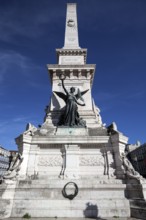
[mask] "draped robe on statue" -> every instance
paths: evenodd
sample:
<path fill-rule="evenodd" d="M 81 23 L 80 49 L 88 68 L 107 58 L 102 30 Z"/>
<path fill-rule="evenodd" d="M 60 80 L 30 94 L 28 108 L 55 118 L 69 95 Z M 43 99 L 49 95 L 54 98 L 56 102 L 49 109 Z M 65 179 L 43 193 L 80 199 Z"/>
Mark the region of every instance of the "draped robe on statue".
<path fill-rule="evenodd" d="M 64 115 L 64 125 L 69 126 L 71 126 L 78 125 L 79 117 L 78 111 L 77 110 L 78 108 L 76 103 L 77 101 L 75 95 L 71 93 L 66 94 L 68 95 L 67 99 L 66 104 Z"/>

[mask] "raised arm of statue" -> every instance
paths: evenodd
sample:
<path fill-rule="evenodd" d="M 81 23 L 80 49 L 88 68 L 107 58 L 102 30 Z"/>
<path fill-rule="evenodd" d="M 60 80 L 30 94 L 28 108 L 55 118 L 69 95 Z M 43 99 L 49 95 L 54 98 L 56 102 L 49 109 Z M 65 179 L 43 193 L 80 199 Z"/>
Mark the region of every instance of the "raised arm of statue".
<path fill-rule="evenodd" d="M 63 74 L 60 76 L 60 78 L 62 85 L 63 88 L 66 94 L 68 95 L 68 91 L 67 90 L 65 87 L 64 83 L 65 77 Z M 64 77 L 64 78 L 62 77 L 63 75 Z"/>

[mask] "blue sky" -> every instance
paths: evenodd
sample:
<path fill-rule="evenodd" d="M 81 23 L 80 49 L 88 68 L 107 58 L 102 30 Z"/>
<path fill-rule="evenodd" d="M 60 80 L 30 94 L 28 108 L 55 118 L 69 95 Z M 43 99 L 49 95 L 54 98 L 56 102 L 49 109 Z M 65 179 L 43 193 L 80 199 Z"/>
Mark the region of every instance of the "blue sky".
<path fill-rule="evenodd" d="M 92 92 L 94 98 L 97 106 L 101 109 L 101 115 L 104 123 L 109 124 L 115 121 L 120 131 L 129 137 L 129 143 L 135 143 L 138 139 L 142 143 L 146 142 L 146 43 L 146 0 L 77 0 L 77 5 L 79 36 L 80 47 L 88 49 L 87 63 L 92 64 L 96 64 L 96 72 Z M 24 131 L 28 121 L 36 126 L 43 123 L 44 111 L 45 107 L 49 102 L 51 95 L 51 87 L 47 71 L 46 64 L 52 64 L 56 63 L 56 59 L 55 48 L 63 48 L 64 42 L 65 19 L 66 13 L 66 3 L 73 1 L 55 0 L 0 0 L 0 96 L 1 104 L 0 127 L 0 144 L 7 149 L 16 149 L 16 147 L 14 139 Z"/>

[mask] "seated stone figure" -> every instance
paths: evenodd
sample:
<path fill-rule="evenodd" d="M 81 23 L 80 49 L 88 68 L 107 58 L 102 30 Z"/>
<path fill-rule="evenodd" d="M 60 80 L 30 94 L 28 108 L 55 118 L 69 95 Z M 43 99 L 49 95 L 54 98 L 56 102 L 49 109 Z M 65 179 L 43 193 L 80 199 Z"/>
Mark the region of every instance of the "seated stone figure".
<path fill-rule="evenodd" d="M 138 179 L 143 179 L 143 177 L 136 171 L 135 170 L 131 163 L 128 159 L 125 153 L 123 153 L 121 154 L 122 164 L 125 171 L 125 175 L 126 173 L 127 177 L 136 179 L 140 180 Z"/>
<path fill-rule="evenodd" d="M 17 177 L 15 176 L 17 176 L 20 169 L 20 166 L 23 160 L 23 158 L 21 154 L 19 153 L 17 153 L 12 159 L 11 163 L 10 164 L 9 168 L 3 177 L 3 179 L 12 179 Z"/>

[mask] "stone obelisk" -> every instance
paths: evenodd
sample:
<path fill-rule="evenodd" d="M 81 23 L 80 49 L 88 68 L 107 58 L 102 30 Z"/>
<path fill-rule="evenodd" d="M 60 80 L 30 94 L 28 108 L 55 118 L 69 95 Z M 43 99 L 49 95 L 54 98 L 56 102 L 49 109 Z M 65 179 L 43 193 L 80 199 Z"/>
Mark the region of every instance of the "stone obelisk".
<path fill-rule="evenodd" d="M 64 45 L 63 49 L 80 49 L 79 45 L 78 34 L 78 30 L 77 17 L 76 8 L 76 4 L 70 3 L 71 4 L 67 4 L 67 8 L 66 21 L 65 38 Z"/>

